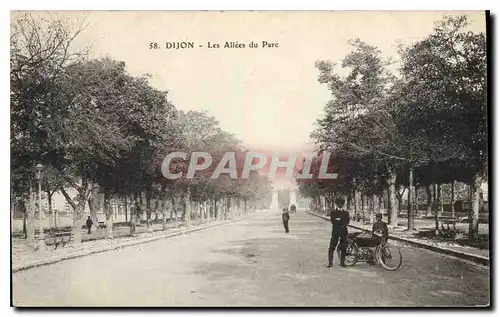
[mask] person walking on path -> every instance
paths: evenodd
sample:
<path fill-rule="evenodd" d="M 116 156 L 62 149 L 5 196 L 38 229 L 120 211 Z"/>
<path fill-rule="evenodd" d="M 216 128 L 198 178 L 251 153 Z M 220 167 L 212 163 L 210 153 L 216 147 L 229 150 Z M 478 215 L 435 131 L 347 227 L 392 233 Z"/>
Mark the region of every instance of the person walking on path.
<path fill-rule="evenodd" d="M 328 254 L 328 266 L 329 268 L 333 266 L 333 257 L 336 247 L 340 254 L 340 264 L 342 267 L 346 267 L 345 262 L 345 258 L 347 238 L 348 231 L 347 226 L 349 223 L 349 216 L 348 212 L 344 210 L 345 199 L 341 198 L 336 198 L 335 203 L 336 207 L 330 214 L 332 225 L 332 234 L 329 247 Z"/>
<path fill-rule="evenodd" d="M 88 218 L 86 222 L 86 226 L 88 230 L 87 234 L 91 234 L 91 228 L 93 224 L 93 221 L 92 221 L 90 216 L 88 216 Z"/>
<path fill-rule="evenodd" d="M 283 209 L 282 218 L 282 219 L 284 226 L 286 234 L 287 233 L 289 233 L 289 228 L 288 224 L 290 217 L 290 215 L 288 210 L 285 206 Z"/>

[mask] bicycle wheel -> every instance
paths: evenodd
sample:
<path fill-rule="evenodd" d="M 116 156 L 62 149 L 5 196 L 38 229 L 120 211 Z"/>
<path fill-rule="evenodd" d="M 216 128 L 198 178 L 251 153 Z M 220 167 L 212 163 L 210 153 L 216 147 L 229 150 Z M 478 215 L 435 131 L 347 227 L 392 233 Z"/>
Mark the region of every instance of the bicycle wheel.
<path fill-rule="evenodd" d="M 345 261 L 344 263 L 348 266 L 352 266 L 356 264 L 358 260 L 359 249 L 357 245 L 351 240 L 349 240 L 346 247 L 346 252 Z"/>
<path fill-rule="evenodd" d="M 377 261 L 379 262 L 384 269 L 391 271 L 395 271 L 401 266 L 403 258 L 399 248 L 389 245 L 382 246 L 378 246 L 376 252 Z"/>

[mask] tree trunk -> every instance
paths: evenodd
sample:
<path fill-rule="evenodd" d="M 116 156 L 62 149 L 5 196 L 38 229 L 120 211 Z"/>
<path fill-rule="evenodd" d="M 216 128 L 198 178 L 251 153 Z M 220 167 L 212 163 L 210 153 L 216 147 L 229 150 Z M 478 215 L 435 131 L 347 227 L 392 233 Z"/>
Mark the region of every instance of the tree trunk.
<path fill-rule="evenodd" d="M 471 185 L 471 190 L 472 206 L 468 209 L 472 212 L 470 212 L 469 231 L 469 241 L 476 241 L 478 237 L 479 218 L 480 196 L 480 192 L 482 180 L 479 175 L 475 175 L 474 179 Z"/>
<path fill-rule="evenodd" d="M 398 203 L 398 214 L 399 216 L 402 212 L 402 202 L 403 196 L 406 191 L 406 187 L 402 186 L 400 186 L 398 190 L 396 192 L 396 196 Z"/>
<path fill-rule="evenodd" d="M 124 197 L 124 208 L 125 218 L 125 222 L 128 222 L 128 200 L 126 194 Z"/>
<path fill-rule="evenodd" d="M 26 209 L 26 205 L 23 200 L 19 202 L 23 205 L 19 207 L 23 210 L 23 235 L 25 239 L 28 239 L 28 229 L 26 226 L 26 222 L 28 218 L 28 213 Z M 12 230 L 11 232 L 13 231 L 13 227 L 11 230 Z M 12 222 L 14 222 L 13 220 Z"/>
<path fill-rule="evenodd" d="M 135 236 L 136 234 L 136 222 L 137 224 L 136 217 L 137 213 L 136 208 L 136 202 L 135 197 L 132 197 L 131 199 L 130 212 L 130 220 L 129 218 L 130 224 L 130 234 L 131 236 Z"/>
<path fill-rule="evenodd" d="M 182 194 L 179 199 L 180 206 L 182 210 L 181 219 L 182 222 L 185 222 L 186 220 L 187 206 L 186 202 L 186 198 L 185 194 Z"/>
<path fill-rule="evenodd" d="M 173 194 L 170 196 L 171 204 L 170 220 L 172 223 L 173 219 L 173 216 L 174 212 L 177 207 L 176 205 L 175 198 L 174 194 Z"/>
<path fill-rule="evenodd" d="M 220 219 L 220 217 L 218 207 L 218 201 L 216 198 L 214 201 L 214 207 L 213 209 L 215 221 L 221 220 Z"/>
<path fill-rule="evenodd" d="M 387 182 L 387 190 L 386 188 L 387 196 L 387 212 L 388 222 L 386 223 L 390 224 L 392 220 L 392 209 L 390 193 L 390 189 L 389 182 Z"/>
<path fill-rule="evenodd" d="M 235 202 L 233 198 L 229 197 L 228 198 L 228 212 L 230 216 L 230 217 L 233 221 L 235 218 L 235 211 L 236 213 L 235 206 Z"/>
<path fill-rule="evenodd" d="M 373 194 L 372 197 L 372 208 L 370 208 L 369 221 L 370 224 L 373 224 L 374 222 L 374 216 L 378 211 L 378 202 L 379 200 L 376 194 Z"/>
<path fill-rule="evenodd" d="M 413 205 L 413 199 L 412 195 L 413 187 L 413 170 L 414 169 L 410 168 L 409 173 L 409 181 L 408 194 L 407 215 L 407 222 L 408 220 L 407 226 L 407 230 L 414 230 L 415 228 L 414 220 Z"/>
<path fill-rule="evenodd" d="M 352 200 L 351 196 L 351 192 L 349 189 L 347 192 L 346 204 L 346 208 L 350 215 L 352 212 L 352 204 L 351 200 Z"/>
<path fill-rule="evenodd" d="M 418 217 L 419 211 L 419 188 L 418 186 L 414 186 L 415 191 L 414 202 L 414 217 Z"/>
<path fill-rule="evenodd" d="M 72 233 L 74 236 L 73 242 L 74 240 L 75 245 L 80 245 L 82 240 L 82 227 L 85 222 L 84 215 L 85 204 L 85 200 L 82 199 L 78 199 L 78 203 L 76 207 L 73 212 L 73 226 Z"/>
<path fill-rule="evenodd" d="M 113 210 L 111 206 L 111 194 L 109 190 L 108 189 L 104 189 L 104 211 L 106 218 L 106 238 L 111 239 L 113 239 L 113 219 L 112 214 L 113 216 Z M 99 223 L 95 223 L 96 225 Z"/>
<path fill-rule="evenodd" d="M 364 223 L 365 215 L 365 210 L 367 206 L 366 205 L 366 194 L 365 196 L 362 192 L 361 195 L 361 212 L 360 219 L 361 217 L 361 222 Z"/>
<path fill-rule="evenodd" d="M 378 212 L 382 213 L 382 209 L 384 209 L 384 205 L 383 192 L 378 197 Z"/>
<path fill-rule="evenodd" d="M 361 199 L 360 194 L 360 193 L 356 187 L 354 191 L 355 209 L 355 213 L 354 217 L 356 221 L 358 220 L 361 212 L 360 199 Z"/>
<path fill-rule="evenodd" d="M 200 221 L 202 221 L 204 220 L 203 215 L 204 217 L 203 208 L 203 204 L 200 202 L 195 202 L 196 214 Z"/>
<path fill-rule="evenodd" d="M 204 202 L 200 202 L 200 217 L 203 223 L 205 223 L 207 218 L 206 219 L 207 214 L 206 209 L 206 201 L 202 201 Z"/>
<path fill-rule="evenodd" d="M 152 210 L 151 202 L 152 196 L 152 192 L 151 188 L 148 188 L 145 193 L 146 203 L 146 225 L 148 234 L 153 232 L 151 216 Z"/>
<path fill-rule="evenodd" d="M 437 237 L 439 233 L 439 206 L 440 204 L 439 199 L 441 198 L 436 195 L 435 198 L 436 196 L 437 201 L 434 201 L 433 204 L 433 208 L 435 224 L 435 233 Z M 436 189 L 436 186 L 435 187 Z"/>
<path fill-rule="evenodd" d="M 451 202 L 451 216 L 454 220 L 455 216 L 455 180 L 453 180 L 451 184 L 451 199 L 450 204 Z"/>
<path fill-rule="evenodd" d="M 167 230 L 167 212 L 168 198 L 165 185 L 163 185 L 161 189 L 161 204 L 160 209 L 161 207 L 162 221 L 162 229 L 163 231 Z"/>
<path fill-rule="evenodd" d="M 212 201 L 208 200 L 204 202 L 205 214 L 205 218 L 207 222 L 210 222 L 211 220 L 210 210 L 211 202 Z"/>
<path fill-rule="evenodd" d="M 438 208 L 438 215 L 440 218 L 443 214 L 443 207 L 442 190 L 442 186 L 443 185 L 439 184 L 437 186 L 437 199 L 439 203 Z"/>
<path fill-rule="evenodd" d="M 189 189 L 187 193 L 185 196 L 184 205 L 185 215 L 184 219 L 186 226 L 190 226 L 191 224 L 192 206 L 192 204 L 191 197 Z"/>
<path fill-rule="evenodd" d="M 140 194 L 139 195 L 140 209 L 138 209 L 138 213 L 139 212 L 136 216 L 138 225 L 143 224 L 141 223 L 147 219 L 146 213 L 147 211 L 145 200 L 144 198 L 143 200 L 143 195 L 142 191 L 138 193 Z"/>
<path fill-rule="evenodd" d="M 397 175 L 395 170 L 393 168 L 389 168 L 389 176 L 387 181 L 389 186 L 389 199 L 391 207 L 391 216 L 389 224 L 395 229 L 398 225 L 398 212 L 396 204 L 396 179 Z"/>
<path fill-rule="evenodd" d="M 179 225 L 179 218 L 178 214 L 179 208 L 183 207 L 182 206 L 182 202 L 180 201 L 181 197 L 179 196 L 178 196 L 173 200 L 174 202 L 175 207 L 174 209 L 175 223 L 175 227 L 178 227 Z"/>
<path fill-rule="evenodd" d="M 141 196 L 139 192 L 135 192 L 133 198 L 134 200 L 133 204 L 134 206 L 134 210 L 131 210 L 131 235 L 135 235 L 137 230 L 137 224 L 140 223 L 140 218 L 142 207 L 142 205 L 140 201 L 140 196 Z"/>
<path fill-rule="evenodd" d="M 53 228 L 54 226 L 54 218 L 52 204 L 52 198 L 53 192 L 49 191 L 46 191 L 47 197 L 48 206 L 49 222 L 49 228 Z"/>
<path fill-rule="evenodd" d="M 80 246 L 82 239 L 82 227 L 85 222 L 84 215 L 85 210 L 85 206 L 87 202 L 87 198 L 89 186 L 88 180 L 82 176 L 82 184 L 78 190 L 78 194 L 76 198 L 76 202 L 69 196 L 63 187 L 61 187 L 61 192 L 64 196 L 70 205 L 73 209 L 73 226 L 72 231 L 74 244 L 77 246 Z"/>
<path fill-rule="evenodd" d="M 472 187 L 469 183 L 467 186 L 467 194 L 468 208 L 469 217 L 470 219 L 470 215 L 472 208 Z"/>
<path fill-rule="evenodd" d="M 162 214 L 162 230 L 167 230 L 167 207 L 168 199 L 165 194 L 165 196 L 162 200 L 161 208 Z"/>
<path fill-rule="evenodd" d="M 99 220 L 98 221 L 97 213 L 101 206 L 101 197 L 99 193 L 99 188 L 97 184 L 93 183 L 89 186 L 91 191 L 88 200 L 88 204 L 91 218 L 96 228 L 98 228 L 98 224 Z"/>
<path fill-rule="evenodd" d="M 228 200 L 227 196 L 223 198 L 222 206 L 223 214 L 222 213 L 223 217 L 223 220 L 227 220 L 228 216 Z"/>
<path fill-rule="evenodd" d="M 33 248 L 35 247 L 34 228 L 34 208 L 35 210 L 34 201 L 34 193 L 32 189 L 32 185 L 29 188 L 29 194 L 28 207 L 26 208 L 27 228 L 27 233 L 26 235 L 29 246 Z"/>
<path fill-rule="evenodd" d="M 425 187 L 427 195 L 427 207 L 425 216 L 427 217 L 428 216 L 432 213 L 432 202 L 433 202 L 432 198 L 431 185 L 429 185 L 425 186 Z"/>

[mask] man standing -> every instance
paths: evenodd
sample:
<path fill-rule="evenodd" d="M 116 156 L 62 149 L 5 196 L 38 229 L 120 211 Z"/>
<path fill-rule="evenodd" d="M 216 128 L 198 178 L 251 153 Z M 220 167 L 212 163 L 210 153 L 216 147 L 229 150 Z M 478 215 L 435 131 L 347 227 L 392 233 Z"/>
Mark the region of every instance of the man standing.
<path fill-rule="evenodd" d="M 289 233 L 288 220 L 289 222 L 290 216 L 288 210 L 285 206 L 283 209 L 282 218 L 282 219 L 284 226 L 286 234 L 287 233 Z"/>
<path fill-rule="evenodd" d="M 88 230 L 87 234 L 91 234 L 91 228 L 93 224 L 93 221 L 92 221 L 90 216 L 88 216 L 88 218 L 86 222 L 86 226 Z"/>
<path fill-rule="evenodd" d="M 334 211 L 332 211 L 330 215 L 332 224 L 332 234 L 329 247 L 328 254 L 328 267 L 333 267 L 333 258 L 334 252 L 336 248 L 340 251 L 340 264 L 342 267 L 346 267 L 345 263 L 345 258 L 347 238 L 348 231 L 347 226 L 349 223 L 349 216 L 348 212 L 343 209 L 344 208 L 345 200 L 342 198 L 336 198 L 335 203 L 336 207 Z"/>

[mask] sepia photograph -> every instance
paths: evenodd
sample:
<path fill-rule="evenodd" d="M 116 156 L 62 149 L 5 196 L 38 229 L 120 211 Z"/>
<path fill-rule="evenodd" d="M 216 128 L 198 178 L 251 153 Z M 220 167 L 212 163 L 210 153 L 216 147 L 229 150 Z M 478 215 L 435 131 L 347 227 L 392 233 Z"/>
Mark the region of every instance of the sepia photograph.
<path fill-rule="evenodd" d="M 184 307 L 378 308 L 463 307 L 491 308 L 491 206 L 489 198 L 491 103 L 488 87 L 491 12 L 485 11 L 52 11 L 10 11 L 10 227 L 11 307 Z"/>

